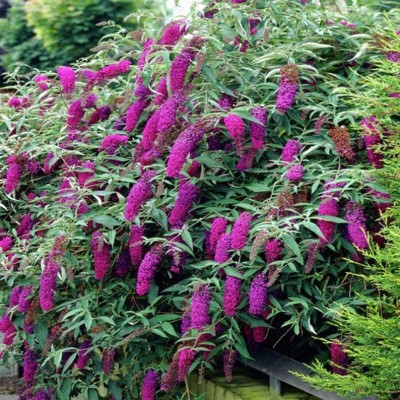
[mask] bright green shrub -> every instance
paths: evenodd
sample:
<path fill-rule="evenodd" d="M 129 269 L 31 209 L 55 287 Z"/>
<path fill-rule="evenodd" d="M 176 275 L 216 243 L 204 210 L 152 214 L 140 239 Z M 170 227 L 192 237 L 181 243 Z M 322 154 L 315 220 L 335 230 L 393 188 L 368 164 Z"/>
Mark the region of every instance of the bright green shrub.
<path fill-rule="evenodd" d="M 219 2 L 204 17 L 193 15 L 186 28 L 181 20 L 162 31 L 151 31 L 153 43 L 145 32 L 140 49 L 138 40 L 121 32 L 93 58 L 77 64 L 75 71 L 65 67 L 54 72 L 14 87 L 17 97 L 5 98 L 1 110 L 1 174 L 4 187 L 0 192 L 0 216 L 2 257 L 1 294 L 4 304 L 0 330 L 5 333 L 4 360 L 11 355 L 24 362 L 26 389 L 41 396 L 46 388 L 59 399 L 138 399 L 143 377 L 148 400 L 161 373 L 163 389 L 174 388 L 177 381 L 183 381 L 189 370 L 213 368 L 224 357 L 227 376 L 236 352 L 247 358 L 257 342 L 282 343 L 290 350 L 296 335 L 309 342 L 312 335 L 324 335 L 329 328 L 323 314 L 333 302 L 353 305 L 353 293 L 365 291 L 363 283 L 347 274 L 361 269 L 347 258 L 361 258 L 355 246 L 367 247 L 364 229 L 373 229 L 377 215 L 365 152 L 357 148 L 356 134 L 347 129 L 354 121 L 357 104 L 345 104 L 335 89 L 339 87 L 352 90 L 382 52 L 366 52 L 373 25 L 385 29 L 386 21 L 365 9 L 358 10 L 354 20 L 340 23 L 343 17 L 294 0 L 239 3 Z M 120 63 L 107 66 L 118 52 Z M 178 394 L 171 390 L 166 397 L 177 398 Z M 136 251 L 142 239 L 143 255 Z M 265 126 L 258 123 L 266 116 Z"/>
<path fill-rule="evenodd" d="M 0 64 L 6 68 L 17 62 L 18 62 L 34 67 L 48 68 L 56 66 L 57 62 L 44 48 L 40 40 L 36 38 L 32 29 L 28 27 L 24 10 L 24 1 L 20 0 L 12 0 L 10 6 L 7 10 L 6 18 L 0 18 L 0 46 L 4 51 L 0 58 Z"/>
<path fill-rule="evenodd" d="M 376 171 L 377 176 L 391 196 L 394 205 L 387 210 L 382 221 L 384 227 L 381 233 L 387 244 L 382 248 L 374 244 L 366 254 L 368 263 L 365 268 L 369 275 L 362 275 L 365 282 L 379 291 L 379 297 L 371 298 L 360 296 L 361 300 L 367 304 L 365 310 L 359 312 L 343 307 L 336 311 L 337 317 L 336 324 L 346 345 L 345 353 L 349 356 L 349 365 L 345 376 L 330 373 L 320 364 L 315 366 L 316 376 L 307 380 L 321 388 L 334 390 L 347 398 L 355 398 L 373 394 L 379 399 L 396 399 L 400 396 L 399 367 L 399 359 L 400 355 L 399 338 L 400 323 L 399 319 L 400 275 L 400 194 L 399 186 L 400 174 L 400 134 L 398 124 L 400 87 L 398 78 L 400 64 L 387 60 L 379 63 L 374 74 L 365 79 L 362 91 L 351 99 L 360 103 L 360 110 L 364 115 L 375 116 L 378 124 L 379 133 L 383 136 L 385 142 L 376 149 L 383 153 L 383 168 Z M 400 53 L 400 37 L 393 32 L 389 41 L 382 39 L 385 44 L 385 49 L 393 56 Z"/>

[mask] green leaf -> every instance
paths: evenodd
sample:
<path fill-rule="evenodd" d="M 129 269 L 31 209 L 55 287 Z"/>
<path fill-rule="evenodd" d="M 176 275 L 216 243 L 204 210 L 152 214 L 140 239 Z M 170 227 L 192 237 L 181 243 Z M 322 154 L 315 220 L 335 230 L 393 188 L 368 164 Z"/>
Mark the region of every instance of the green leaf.
<path fill-rule="evenodd" d="M 227 266 L 223 268 L 225 269 L 223 270 L 227 273 L 225 274 L 241 279 L 243 279 L 243 275 L 238 271 L 232 267 L 228 266 Z"/>
<path fill-rule="evenodd" d="M 85 319 L 85 326 L 87 331 L 89 332 L 91 328 L 93 320 L 92 316 L 88 310 L 87 310 L 84 317 Z"/>
<path fill-rule="evenodd" d="M 296 255 L 298 261 L 302 263 L 303 262 L 303 258 L 299 247 L 297 243 L 291 235 L 286 234 L 282 236 L 282 240 L 285 245 Z"/>
<path fill-rule="evenodd" d="M 91 219 L 96 223 L 101 224 L 109 228 L 113 228 L 115 226 L 120 226 L 121 224 L 122 223 L 115 218 L 109 215 L 100 215 L 92 218 Z"/>
<path fill-rule="evenodd" d="M 72 388 L 71 378 L 68 377 L 64 379 L 58 390 L 57 388 L 57 393 L 60 400 L 70 400 L 70 395 Z M 65 366 L 63 372 L 63 374 L 66 369 Z"/>
<path fill-rule="evenodd" d="M 98 391 L 94 389 L 89 389 L 88 392 L 88 400 L 99 400 Z"/>
<path fill-rule="evenodd" d="M 161 326 L 163 330 L 172 336 L 179 337 L 179 336 L 175 330 L 172 324 L 168 322 L 163 322 Z"/>
<path fill-rule="evenodd" d="M 112 318 L 105 316 L 100 316 L 99 319 L 111 325 L 116 326 L 116 324 Z"/>
<path fill-rule="evenodd" d="M 39 344 L 40 348 L 44 348 L 46 342 L 48 337 L 48 329 L 47 327 L 42 320 L 39 320 L 35 325 L 35 336 Z"/>
<path fill-rule="evenodd" d="M 115 399 L 116 400 L 122 400 L 122 388 L 115 382 L 111 380 L 109 383 L 109 390 L 112 395 Z"/>
<path fill-rule="evenodd" d="M 191 250 L 193 250 L 193 243 L 192 238 L 188 230 L 183 230 L 181 234 L 182 239 L 184 240 L 186 244 L 190 247 Z"/>

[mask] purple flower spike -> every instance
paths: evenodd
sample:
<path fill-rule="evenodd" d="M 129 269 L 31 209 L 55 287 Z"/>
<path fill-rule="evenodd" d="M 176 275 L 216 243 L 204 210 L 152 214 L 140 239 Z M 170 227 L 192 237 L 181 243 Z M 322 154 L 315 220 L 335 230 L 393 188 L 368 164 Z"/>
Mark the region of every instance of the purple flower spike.
<path fill-rule="evenodd" d="M 171 92 L 174 94 L 179 92 L 183 89 L 185 82 L 187 71 L 190 65 L 190 64 L 194 57 L 194 52 L 191 50 L 186 48 L 182 50 L 181 54 L 177 55 L 174 59 L 171 66 L 170 73 L 170 84 Z"/>
<path fill-rule="evenodd" d="M 79 349 L 78 354 L 78 358 L 76 364 L 76 365 L 78 369 L 85 369 L 88 363 L 91 358 L 91 350 L 89 350 L 92 346 L 91 340 L 87 340 L 82 343 L 82 344 Z"/>
<path fill-rule="evenodd" d="M 286 163 L 290 163 L 294 161 L 296 156 L 298 156 L 302 147 L 302 146 L 299 141 L 295 139 L 290 139 L 285 145 L 282 151 L 282 155 L 281 156 L 282 161 Z"/>
<path fill-rule="evenodd" d="M 141 98 L 140 98 L 134 102 L 128 109 L 126 115 L 126 130 L 128 133 L 132 132 L 135 128 L 143 111 L 147 107 L 148 103 L 145 99 Z"/>
<path fill-rule="evenodd" d="M 178 177 L 184 165 L 189 154 L 195 151 L 197 146 L 199 142 L 202 138 L 205 132 L 202 126 L 194 125 L 190 126 L 181 133 L 177 139 L 171 150 L 170 156 L 168 160 L 166 171 L 168 177 Z"/>
<path fill-rule="evenodd" d="M 278 91 L 277 101 L 276 105 L 277 111 L 281 114 L 285 114 L 292 106 L 295 100 L 297 92 L 298 84 L 298 69 L 296 65 L 287 65 L 281 69 L 281 79 Z"/>
<path fill-rule="evenodd" d="M 355 247 L 362 250 L 368 248 L 368 243 L 366 233 L 366 219 L 363 213 L 362 206 L 357 203 L 353 201 L 350 201 L 345 205 L 346 219 L 348 222 L 347 230 L 351 241 Z"/>
<path fill-rule="evenodd" d="M 201 331 L 211 322 L 211 318 L 209 314 L 209 309 L 211 298 L 211 293 L 207 286 L 203 285 L 197 285 L 194 290 L 191 307 L 191 328 Z"/>
<path fill-rule="evenodd" d="M 240 301 L 241 287 L 241 279 L 233 276 L 228 275 L 226 279 L 224 294 L 223 305 L 226 316 L 233 317 L 236 315 L 236 310 L 238 305 Z"/>
<path fill-rule="evenodd" d="M 288 180 L 295 183 L 301 181 L 303 174 L 304 169 L 302 165 L 300 164 L 296 164 L 298 165 L 293 165 L 287 172 L 285 176 L 287 180 Z"/>
<path fill-rule="evenodd" d="M 139 267 L 136 287 L 136 291 L 138 295 L 142 296 L 148 293 L 156 271 L 158 267 L 161 263 L 165 252 L 163 248 L 159 245 L 154 245 L 150 250 L 144 257 Z"/>
<path fill-rule="evenodd" d="M 240 158 L 243 154 L 245 137 L 245 125 L 243 119 L 238 116 L 234 114 L 228 114 L 224 119 L 224 123 L 230 135 L 234 141 L 237 153 Z"/>
<path fill-rule="evenodd" d="M 235 222 L 232 229 L 231 236 L 231 248 L 234 250 L 240 250 L 244 248 L 246 244 L 247 240 L 248 233 L 250 229 L 250 224 L 252 217 L 249 212 L 242 212 L 239 216 Z"/>
<path fill-rule="evenodd" d="M 252 143 L 252 147 L 255 151 L 264 147 L 265 141 L 265 132 L 266 126 L 267 110 L 263 107 L 255 107 L 252 112 L 252 116 L 260 122 L 260 124 L 254 122 L 250 122 L 250 134 Z"/>
<path fill-rule="evenodd" d="M 175 226 L 178 224 L 184 223 L 188 217 L 189 212 L 193 205 L 199 198 L 201 193 L 199 188 L 195 185 L 183 180 L 179 185 L 178 198 L 170 215 L 168 219 L 169 223 L 173 226 Z"/>
<path fill-rule="evenodd" d="M 42 273 L 40 280 L 39 300 L 40 306 L 43 311 L 50 311 L 53 307 L 53 302 L 55 294 L 56 287 L 57 275 L 61 269 L 59 264 L 51 257 L 48 257 L 45 263 L 45 267 Z"/>
<path fill-rule="evenodd" d="M 155 177 L 156 173 L 155 171 L 146 171 L 142 176 L 131 189 L 129 194 L 127 200 L 125 211 L 125 216 L 126 220 L 131 221 L 136 217 L 140 209 L 144 203 L 152 197 L 152 186 L 151 179 Z"/>
<path fill-rule="evenodd" d="M 225 233 L 220 237 L 216 246 L 215 254 L 215 258 L 214 258 L 217 263 L 222 263 L 220 264 L 227 262 L 230 258 L 229 251 L 231 248 L 231 237 L 229 234 Z"/>
<path fill-rule="evenodd" d="M 100 280 L 104 278 L 107 273 L 110 266 L 110 244 L 105 243 L 103 235 L 100 231 L 95 231 L 92 235 L 91 245 L 94 259 L 95 279 Z"/>
<path fill-rule="evenodd" d="M 249 300 L 249 310 L 250 314 L 257 315 L 262 314 L 264 310 L 267 303 L 267 295 L 268 297 L 267 286 L 266 278 L 264 273 L 259 273 L 253 280 L 250 285 Z"/>
<path fill-rule="evenodd" d="M 159 375 L 153 370 L 149 370 L 146 374 L 146 375 L 142 383 L 141 398 L 141 400 L 155 400 L 155 397 L 159 380 Z"/>
<path fill-rule="evenodd" d="M 57 67 L 57 73 L 60 79 L 63 93 L 69 95 L 71 95 L 75 90 L 75 79 L 76 81 L 75 73 L 73 69 L 67 66 Z"/>

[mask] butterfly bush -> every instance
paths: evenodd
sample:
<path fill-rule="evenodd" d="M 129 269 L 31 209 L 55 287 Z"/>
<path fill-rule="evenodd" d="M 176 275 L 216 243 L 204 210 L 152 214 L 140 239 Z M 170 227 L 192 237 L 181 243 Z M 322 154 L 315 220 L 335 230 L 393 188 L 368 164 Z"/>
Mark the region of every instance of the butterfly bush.
<path fill-rule="evenodd" d="M 1 93 L 0 178 L 0 287 L 4 301 L 0 314 L 0 330 L 4 335 L 3 360 L 33 358 L 40 367 L 22 390 L 32 398 L 96 398 L 135 399 L 186 395 L 183 383 L 191 369 L 223 368 L 230 380 L 236 357 L 252 357 L 260 342 L 272 348 L 281 337 L 283 351 L 292 358 L 304 351 L 295 343 L 309 342 L 312 353 L 316 336 L 325 336 L 330 326 L 324 311 L 334 302 L 352 302 L 352 295 L 366 290 L 358 280 L 359 266 L 349 260 L 361 257 L 369 242 L 378 237 L 380 212 L 391 202 L 370 177 L 369 170 L 386 161 L 378 153 L 386 134 L 383 123 L 371 115 L 355 121 L 355 107 L 331 88 L 353 89 L 371 69 L 371 63 L 386 57 L 385 50 L 367 45 L 367 36 L 376 26 L 387 30 L 385 18 L 363 9 L 355 28 L 340 24 L 342 16 L 296 0 L 277 2 L 216 2 L 186 19 L 171 20 L 166 26 L 133 33 L 122 30 L 109 34 L 97 53 L 70 66 L 17 79 L 11 93 Z M 388 88 L 387 101 L 397 101 L 389 95 L 399 90 Z"/>

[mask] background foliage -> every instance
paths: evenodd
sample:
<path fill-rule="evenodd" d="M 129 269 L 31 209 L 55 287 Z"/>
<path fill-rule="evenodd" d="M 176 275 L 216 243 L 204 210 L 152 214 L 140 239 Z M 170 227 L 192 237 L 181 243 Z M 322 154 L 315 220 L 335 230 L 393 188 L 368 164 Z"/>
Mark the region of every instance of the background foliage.
<path fill-rule="evenodd" d="M 76 63 L 76 90 L 64 80 L 64 92 L 54 72 L 34 81 L 27 82 L 16 72 L 10 76 L 17 98 L 4 98 L 1 108 L 1 176 L 6 189 L 16 169 L 21 172 L 15 190 L 0 190 L 0 223 L 2 240 L 12 240 L 12 248 L 3 245 L 1 283 L 4 316 L 0 327 L 8 329 L 8 343 L 3 344 L 5 361 L 12 354 L 20 361 L 29 355 L 41 366 L 30 381 L 27 377 L 26 397 L 43 389 L 55 388 L 57 399 L 138 398 L 142 379 L 151 367 L 167 379 L 166 371 L 211 368 L 219 363 L 224 352 L 237 352 L 244 358 L 266 337 L 269 346 L 283 347 L 293 355 L 299 342 L 303 353 L 310 353 L 311 336 L 329 334 L 331 329 L 323 316 L 334 301 L 357 308 L 361 300 L 352 298 L 355 292 L 365 292 L 364 282 L 347 272 L 360 272 L 360 267 L 348 258 L 361 259 L 348 232 L 349 221 L 344 208 L 349 201 L 355 201 L 366 217 L 365 229 L 374 230 L 377 217 L 374 205 L 378 200 L 369 189 L 377 187 L 371 179 L 366 155 L 354 132 L 343 134 L 346 150 L 358 157 L 343 157 L 339 140 L 333 141 L 331 129 L 354 124 L 357 104 L 344 103 L 335 88 L 356 89 L 360 78 L 383 53 L 368 47 L 373 27 L 388 31 L 386 19 L 364 8 L 351 15 L 356 19 L 342 23 L 343 15 L 294 1 L 256 1 L 236 5 L 218 1 L 205 17 L 192 15 L 187 32 L 175 45 L 162 42 L 166 30 L 147 29 L 140 41 L 122 30 L 108 37 L 108 45 L 99 49 L 95 57 Z M 246 245 L 237 251 L 229 250 L 226 262 L 219 262 L 207 251 L 206 234 L 215 218 L 224 217 L 228 222 L 228 233 L 242 212 L 251 212 L 251 230 L 245 234 Z M 144 271 L 144 264 L 133 265 L 125 259 L 132 228 L 144 227 L 144 252 L 148 253 L 154 244 L 163 254 L 147 294 L 139 295 L 137 276 Z M 180 176 L 166 174 L 172 146 L 185 128 L 196 125 L 206 130 L 194 149 L 185 153 Z M 245 128 L 244 152 L 255 156 L 247 168 L 238 168 L 239 156 L 223 121 L 229 113 L 241 118 Z M 156 171 L 149 197 L 133 220 L 125 216 L 131 188 L 143 183 L 142 172 L 149 169 Z M 287 112 L 277 112 L 276 100 L 288 63 L 295 71 L 296 99 Z M 250 123 L 257 123 L 251 112 L 257 105 L 268 109 L 265 144 L 254 153 L 249 135 Z M 249 291 L 259 273 L 268 276 L 268 304 L 262 304 L 263 313 L 249 314 Z M 146 157 L 140 157 L 143 131 L 158 109 L 163 123 L 173 120 L 164 136 L 157 125 L 157 137 Z M 335 183 L 341 213 L 334 217 L 317 215 L 326 182 Z M 241 281 L 240 298 L 233 317 L 227 315 L 224 294 L 229 276 Z M 45 289 L 53 259 L 60 264 L 53 307 L 43 306 L 42 296 L 54 293 Z M 13 303 L 11 293 L 16 288 L 32 285 L 27 313 Z M 111 63 L 116 56 L 134 62 L 130 70 L 109 76 L 101 68 Z M 194 328 L 191 309 L 200 291 L 206 293 L 202 308 L 206 323 Z M 281 257 L 268 264 L 263 249 L 266 239 L 277 239 L 282 245 Z M 290 139 L 298 139 L 303 147 L 292 163 L 281 160 L 282 150 Z M 102 141 L 113 132 L 125 136 L 124 143 L 108 152 Z M 335 223 L 332 241 L 322 246 L 321 220 Z M 169 103 L 155 97 L 159 80 L 167 77 Z M 294 182 L 287 179 L 288 169 L 294 165 L 302 164 L 305 174 Z M 185 178 L 201 192 L 200 198 L 181 195 Z M 91 356 L 82 369 L 76 365 L 86 342 Z M 171 224 L 171 213 L 184 209 L 182 224 Z M 96 95 L 95 106 L 79 109 L 91 93 Z M 166 111 L 175 98 L 184 99 L 174 114 Z M 94 269 L 100 266 L 108 273 L 103 279 L 94 279 Z M 136 125 L 130 126 L 140 104 L 145 104 Z M 181 322 L 191 316 L 191 330 L 182 329 Z M 171 391 L 165 396 L 177 399 L 177 392 Z M 103 239 L 92 244 L 99 231 Z M 398 12 L 393 11 L 391 18 L 398 21 Z M 95 259 L 105 249 L 106 256 Z M 82 185 L 82 174 L 89 177 Z M 150 48 L 148 37 L 155 38 Z"/>
<path fill-rule="evenodd" d="M 6 17 L 0 19 L 0 46 L 5 52 L 0 59 L 0 63 L 9 70 L 15 68 L 15 63 L 20 62 L 33 68 L 48 69 L 61 65 L 71 63 L 81 57 L 90 55 L 90 49 L 96 46 L 104 31 L 96 24 L 112 20 L 116 24 L 121 24 L 127 15 L 140 10 L 152 9 L 155 16 L 161 14 L 160 9 L 155 7 L 155 3 L 150 1 L 104 0 L 106 1 L 88 0 L 83 1 L 73 0 L 62 1 L 40 0 L 11 0 Z M 127 29 L 134 29 L 138 26 L 136 19 L 131 19 L 124 24 Z"/>

